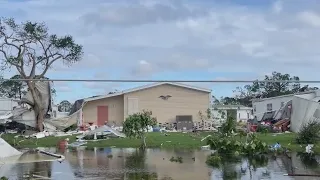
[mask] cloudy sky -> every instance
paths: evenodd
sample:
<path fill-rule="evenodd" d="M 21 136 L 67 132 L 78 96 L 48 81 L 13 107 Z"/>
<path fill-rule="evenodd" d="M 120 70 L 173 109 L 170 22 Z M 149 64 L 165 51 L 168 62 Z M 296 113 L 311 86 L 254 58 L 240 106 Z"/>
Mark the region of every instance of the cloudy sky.
<path fill-rule="evenodd" d="M 0 0 L 0 8 L 1 16 L 13 17 L 20 22 L 28 20 L 46 22 L 51 32 L 60 35 L 72 34 L 77 42 L 84 46 L 84 56 L 81 62 L 70 67 L 63 66 L 63 64 L 55 64 L 48 74 L 48 78 L 63 79 L 147 79 L 168 80 L 173 79 L 196 80 L 223 80 L 242 79 L 253 80 L 275 71 L 297 75 L 303 80 L 316 80 L 320 75 L 319 69 L 320 65 L 320 5 L 317 0 L 150 0 L 23 0 Z M 55 82 L 58 95 L 57 100 L 67 99 L 72 101 L 76 99 L 98 94 L 102 94 L 115 89 L 121 90 L 143 84 L 133 83 L 107 83 L 79 82 L 69 83 Z M 211 88 L 217 97 L 232 95 L 232 89 L 241 84 L 211 84 L 207 83 L 195 85 Z M 14 74 L 13 70 L 4 73 L 5 77 Z"/>

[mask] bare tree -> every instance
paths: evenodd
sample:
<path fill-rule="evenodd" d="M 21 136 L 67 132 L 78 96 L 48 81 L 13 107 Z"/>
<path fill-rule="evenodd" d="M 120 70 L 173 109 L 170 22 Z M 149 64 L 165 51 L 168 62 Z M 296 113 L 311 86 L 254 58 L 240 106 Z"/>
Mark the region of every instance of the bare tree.
<path fill-rule="evenodd" d="M 32 95 L 34 102 L 33 108 L 37 119 L 37 127 L 39 131 L 43 131 L 43 122 L 45 113 L 45 108 L 42 104 L 42 97 L 36 93 L 35 85 L 35 81 L 29 81 L 32 80 L 41 79 L 45 78 L 45 75 L 55 62 L 60 61 L 67 65 L 70 65 L 81 60 L 83 53 L 82 46 L 75 43 L 72 36 L 66 36 L 60 37 L 55 34 L 49 34 L 47 26 L 43 23 L 39 23 L 27 21 L 19 24 L 17 24 L 13 18 L 0 18 L 0 50 L 2 57 L 1 63 L 2 70 L 10 68 L 15 68 L 23 79 L 28 79 L 27 84 L 28 88 Z"/>

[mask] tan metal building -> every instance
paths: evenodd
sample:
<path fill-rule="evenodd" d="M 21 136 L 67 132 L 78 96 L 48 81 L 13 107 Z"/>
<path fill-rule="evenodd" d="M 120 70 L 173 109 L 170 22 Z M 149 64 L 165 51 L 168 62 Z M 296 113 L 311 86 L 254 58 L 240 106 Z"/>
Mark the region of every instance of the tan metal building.
<path fill-rule="evenodd" d="M 131 89 L 116 93 L 87 99 L 83 100 L 85 101 L 82 110 L 82 119 L 83 125 L 87 125 L 90 123 L 99 126 L 103 125 L 107 123 L 111 125 L 122 125 L 123 121 L 130 115 L 134 113 L 140 112 L 143 110 L 152 110 L 153 116 L 157 118 L 158 123 L 172 123 L 176 121 L 176 115 L 191 115 L 194 122 L 199 121 L 200 117 L 198 115 L 198 111 L 206 111 L 209 107 L 211 90 L 178 83 L 172 83 L 166 82 L 164 83 L 156 83 Z"/>

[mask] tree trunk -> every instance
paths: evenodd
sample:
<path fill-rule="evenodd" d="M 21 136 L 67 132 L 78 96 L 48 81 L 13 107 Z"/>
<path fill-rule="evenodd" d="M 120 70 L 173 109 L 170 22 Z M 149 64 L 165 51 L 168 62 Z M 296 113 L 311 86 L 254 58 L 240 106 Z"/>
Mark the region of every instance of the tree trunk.
<path fill-rule="evenodd" d="M 142 138 L 142 143 L 141 148 L 144 149 L 146 148 L 146 137 L 144 135 Z"/>
<path fill-rule="evenodd" d="M 41 107 L 41 102 L 39 107 L 38 103 L 35 103 L 34 110 L 35 115 L 36 119 L 36 126 L 38 131 L 42 132 L 43 130 L 43 126 L 44 118 L 45 114 L 44 109 L 45 108 Z"/>
<path fill-rule="evenodd" d="M 42 98 L 40 94 L 36 92 L 35 85 L 35 83 L 33 82 L 29 82 L 27 83 L 30 91 L 31 92 L 34 103 L 33 109 L 35 114 L 36 122 L 36 129 L 41 132 L 43 131 L 43 124 L 45 112 L 44 113 L 44 108 L 42 102 Z"/>

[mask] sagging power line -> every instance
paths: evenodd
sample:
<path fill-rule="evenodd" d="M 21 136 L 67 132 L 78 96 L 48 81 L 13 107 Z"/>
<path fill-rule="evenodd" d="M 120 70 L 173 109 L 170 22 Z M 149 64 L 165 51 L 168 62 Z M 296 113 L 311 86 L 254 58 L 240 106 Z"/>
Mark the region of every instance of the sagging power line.
<path fill-rule="evenodd" d="M 149 80 L 151 79 L 146 80 L 142 80 L 124 79 L 0 79 L 0 83 L 2 81 L 39 81 L 68 82 L 126 82 L 130 83 L 139 82 L 147 82 L 151 83 L 162 82 L 173 82 L 180 83 L 197 83 L 195 82 L 202 83 L 245 83 L 260 82 L 264 82 L 269 83 L 267 82 L 274 83 L 306 83 L 310 84 L 315 83 L 320 83 L 320 80 L 306 80 L 302 81 L 290 80 Z"/>

